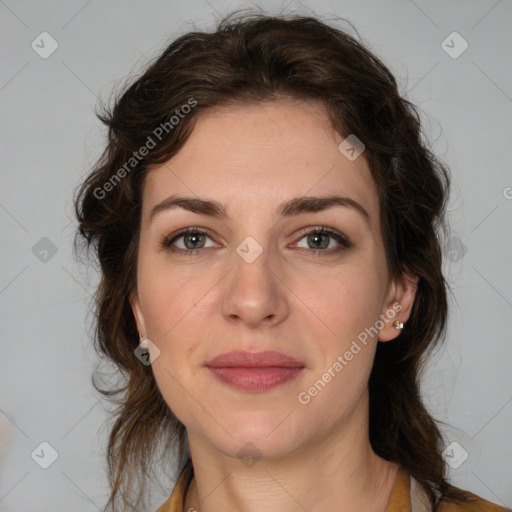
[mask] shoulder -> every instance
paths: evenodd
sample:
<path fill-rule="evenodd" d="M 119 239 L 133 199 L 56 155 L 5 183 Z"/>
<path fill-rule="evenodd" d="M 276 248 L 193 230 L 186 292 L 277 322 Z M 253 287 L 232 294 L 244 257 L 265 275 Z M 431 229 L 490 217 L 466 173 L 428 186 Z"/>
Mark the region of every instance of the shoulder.
<path fill-rule="evenodd" d="M 188 488 L 192 480 L 194 473 L 193 466 L 190 458 L 189 458 L 180 473 L 177 481 L 167 501 L 160 506 L 155 512 L 184 512 L 184 503 Z"/>
<path fill-rule="evenodd" d="M 486 500 L 466 490 L 461 489 L 454 486 L 450 486 L 449 490 L 457 491 L 466 494 L 468 498 L 468 502 L 455 502 L 447 500 L 443 500 L 439 505 L 438 512 L 511 512 L 512 509 L 503 507 L 495 503 Z"/>

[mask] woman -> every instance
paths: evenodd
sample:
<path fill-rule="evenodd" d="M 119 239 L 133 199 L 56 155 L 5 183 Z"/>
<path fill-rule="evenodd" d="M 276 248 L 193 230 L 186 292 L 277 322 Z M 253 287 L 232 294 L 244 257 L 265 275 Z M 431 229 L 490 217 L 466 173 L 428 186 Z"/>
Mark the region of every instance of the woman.
<path fill-rule="evenodd" d="M 299 511 L 497 511 L 505 509 L 447 483 L 441 434 L 418 393 L 418 374 L 426 354 L 446 335 L 447 285 L 443 277 L 439 227 L 443 227 L 449 180 L 448 170 L 421 142 L 419 117 L 413 105 L 399 95 L 394 77 L 385 66 L 351 35 L 311 17 L 253 15 L 228 15 L 214 33 L 190 32 L 172 43 L 100 118 L 109 128 L 109 142 L 101 158 L 75 198 L 80 237 L 96 250 L 102 273 L 97 293 L 97 346 L 127 377 L 126 385 L 115 391 L 99 389 L 104 394 L 122 393 L 108 448 L 112 510 L 143 510 L 145 477 L 159 446 L 166 457 L 176 445 L 181 469 L 177 485 L 158 512 L 240 510 Z"/>

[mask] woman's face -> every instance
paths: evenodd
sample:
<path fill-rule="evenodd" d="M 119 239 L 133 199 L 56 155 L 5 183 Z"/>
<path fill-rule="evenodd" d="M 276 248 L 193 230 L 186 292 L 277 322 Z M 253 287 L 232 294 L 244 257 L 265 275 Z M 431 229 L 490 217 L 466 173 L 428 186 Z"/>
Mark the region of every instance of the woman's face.
<path fill-rule="evenodd" d="M 195 440 L 234 457 L 250 442 L 258 456 L 279 457 L 349 432 L 361 432 L 367 417 L 367 385 L 377 342 L 390 340 L 400 333 L 392 325 L 395 319 L 407 321 L 416 290 L 411 279 L 389 281 L 380 226 L 377 190 L 363 154 L 337 147 L 345 139 L 333 131 L 321 104 L 281 101 L 243 107 L 217 108 L 201 115 L 186 145 L 166 163 L 150 170 L 145 180 L 137 274 L 137 289 L 130 298 L 139 331 L 154 344 L 152 369 L 165 401 Z M 298 360 L 299 369 L 235 369 L 213 370 L 205 365 L 215 357 L 234 350 L 253 352 L 276 351 Z M 344 204 L 317 202 L 317 212 L 305 199 L 345 196 Z M 170 203 L 171 196 L 197 200 L 195 211 Z M 226 217 L 212 215 L 214 208 L 200 205 L 199 201 L 210 201 L 225 211 Z M 185 228 L 197 228 L 198 234 L 176 234 Z M 261 384 L 253 389 L 242 388 L 244 383 Z M 284 378 L 281 383 L 268 384 L 274 378 Z M 232 379 L 232 385 L 221 380 L 222 376 Z M 323 225 L 327 233 L 314 234 Z"/>

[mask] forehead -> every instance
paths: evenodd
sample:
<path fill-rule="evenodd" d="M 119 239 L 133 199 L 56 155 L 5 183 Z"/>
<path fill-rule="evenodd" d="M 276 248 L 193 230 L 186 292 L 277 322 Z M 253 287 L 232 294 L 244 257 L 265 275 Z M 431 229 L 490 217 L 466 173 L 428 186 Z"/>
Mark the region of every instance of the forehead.
<path fill-rule="evenodd" d="M 188 140 L 178 153 L 165 163 L 151 168 L 145 181 L 144 194 L 144 212 L 146 216 L 152 207 L 172 194 L 192 196 L 219 201 L 226 206 L 229 216 L 235 218 L 252 207 L 261 215 L 287 199 L 302 196 L 341 195 L 350 197 L 367 209 L 376 230 L 378 217 L 378 200 L 376 186 L 363 154 L 351 162 L 337 147 L 345 138 L 334 130 L 322 103 L 298 101 L 272 101 L 249 106 L 216 107 L 200 114 Z"/>

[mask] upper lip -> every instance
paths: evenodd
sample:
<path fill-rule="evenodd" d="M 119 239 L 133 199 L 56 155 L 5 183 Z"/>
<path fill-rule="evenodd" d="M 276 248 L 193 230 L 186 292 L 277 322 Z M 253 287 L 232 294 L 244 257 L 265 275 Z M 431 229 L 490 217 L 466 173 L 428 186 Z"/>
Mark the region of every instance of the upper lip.
<path fill-rule="evenodd" d="M 273 351 L 252 352 L 240 350 L 234 350 L 220 355 L 206 362 L 206 366 L 213 367 L 240 367 L 255 368 L 280 367 L 297 368 L 304 367 L 304 364 L 290 356 L 279 352 Z"/>

